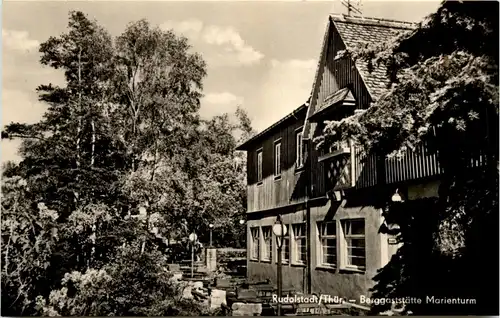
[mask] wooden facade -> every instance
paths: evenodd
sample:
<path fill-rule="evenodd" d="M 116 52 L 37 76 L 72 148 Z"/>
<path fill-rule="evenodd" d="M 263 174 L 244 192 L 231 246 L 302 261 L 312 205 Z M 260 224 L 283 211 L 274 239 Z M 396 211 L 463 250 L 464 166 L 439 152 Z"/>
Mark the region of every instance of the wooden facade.
<path fill-rule="evenodd" d="M 380 201 L 378 197 L 399 188 L 406 192 L 409 201 L 436 195 L 439 184 L 439 176 L 443 173 L 437 153 L 430 152 L 425 142 L 414 151 L 408 151 L 400 158 L 392 158 L 371 153 L 365 154 L 359 146 L 352 142 L 329 145 L 323 149 L 316 149 L 315 138 L 323 134 L 326 121 L 343 119 L 369 107 L 372 102 L 378 98 L 386 86 L 384 82 L 385 74 L 384 70 L 376 70 L 373 74 L 361 65 L 347 57 L 342 57 L 339 52 L 360 42 L 387 41 L 397 32 L 411 29 L 407 23 L 380 19 L 344 17 L 334 18 L 330 16 L 309 101 L 278 122 L 237 148 L 247 151 L 247 193 L 248 197 L 247 238 L 248 249 L 272 250 L 272 257 L 248 257 L 247 275 L 250 281 L 269 279 L 273 282 L 277 281 L 275 240 L 271 240 L 271 247 L 268 248 L 270 236 L 263 237 L 276 220 L 276 215 L 280 215 L 289 230 L 288 239 L 288 256 L 283 268 L 285 288 L 291 288 L 308 293 L 314 292 L 331 294 L 350 299 L 357 299 L 359 295 L 368 295 L 377 271 L 386 264 L 397 249 L 380 230 L 383 221 L 381 208 L 375 203 Z M 303 166 L 297 166 L 297 133 L 302 133 L 305 151 L 303 155 L 305 159 Z M 358 221 L 358 245 L 354 246 L 346 225 Z M 483 158 L 479 157 L 471 159 L 470 167 L 481 165 Z M 328 223 L 334 233 L 322 233 L 320 228 Z M 352 259 L 364 259 L 363 266 L 354 268 Z M 298 247 L 297 236 L 307 241 Z M 306 232 L 295 233 L 298 226 Z M 261 233 L 256 239 L 251 233 Z M 307 250 L 306 254 L 301 250 L 304 245 Z"/>
<path fill-rule="evenodd" d="M 302 202 L 305 197 L 306 183 L 304 169 L 296 166 L 296 156 L 297 150 L 296 135 L 301 132 L 305 118 L 306 109 L 301 107 L 298 111 L 275 127 L 267 132 L 262 138 L 255 139 L 247 151 L 247 192 L 248 212 L 260 211 Z M 281 171 L 280 175 L 276 175 L 274 170 L 275 150 L 274 146 L 277 142 L 281 143 L 281 147 L 280 161 Z M 257 173 L 258 167 L 257 154 L 262 151 L 262 180 L 259 182 Z"/>
<path fill-rule="evenodd" d="M 247 166 L 248 176 L 248 213 L 283 207 L 303 202 L 306 196 L 306 190 L 309 186 L 309 199 L 324 197 L 328 191 L 368 188 L 380 185 L 398 184 L 438 176 L 442 173 L 436 153 L 430 153 L 424 143 L 415 151 L 409 151 L 401 158 L 384 158 L 371 154 L 364 154 L 359 147 L 351 143 L 347 150 L 337 154 L 331 153 L 325 155 L 324 151 L 316 149 L 313 139 L 323 133 L 324 120 L 337 120 L 352 115 L 356 110 L 368 108 L 373 101 L 373 89 L 369 90 L 367 76 L 361 74 L 359 65 L 355 63 L 348 57 L 341 57 L 339 53 L 346 49 L 346 45 L 333 20 L 329 19 L 314 85 L 308 107 L 302 107 L 249 142 L 244 147 L 248 154 Z M 309 175 L 303 172 L 307 169 L 298 169 L 295 163 L 297 150 L 296 135 L 301 129 L 309 142 L 306 164 Z M 333 93 L 343 89 L 349 89 L 355 102 L 346 107 L 325 105 Z M 279 177 L 274 175 L 274 146 L 277 141 L 281 142 L 280 166 L 283 168 Z M 262 181 L 258 180 L 257 153 L 262 151 Z M 327 107 L 332 108 L 318 119 L 310 120 L 315 111 L 321 110 Z M 472 166 L 477 166 L 480 162 L 480 157 L 470 161 Z M 308 125 L 308 129 L 302 128 Z"/>

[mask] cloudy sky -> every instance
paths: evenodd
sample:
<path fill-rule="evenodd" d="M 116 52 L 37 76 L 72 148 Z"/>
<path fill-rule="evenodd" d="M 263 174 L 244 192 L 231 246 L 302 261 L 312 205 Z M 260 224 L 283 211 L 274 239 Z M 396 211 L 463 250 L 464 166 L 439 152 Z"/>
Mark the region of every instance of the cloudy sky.
<path fill-rule="evenodd" d="M 173 29 L 189 38 L 194 50 L 202 54 L 208 65 L 208 75 L 205 80 L 201 114 L 205 117 L 226 112 L 233 112 L 239 104 L 247 110 L 257 130 L 262 130 L 305 102 L 310 92 L 324 31 L 329 13 L 347 13 L 339 1 L 249 1 L 245 2 L 229 1 L 208 2 L 116 1 L 2 1 L 2 126 L 11 122 L 36 123 L 44 112 L 45 106 L 38 102 L 34 89 L 41 83 L 63 84 L 62 74 L 58 71 L 43 67 L 39 63 L 38 45 L 52 36 L 57 36 L 66 31 L 69 10 L 81 10 L 96 20 L 114 36 L 121 34 L 127 23 L 144 18 L 164 29 Z M 438 1 L 385 1 L 363 0 L 361 8 L 365 16 L 386 18 L 410 21 L 419 21 L 438 7 Z M 1 145 L 1 161 L 16 159 L 17 142 L 2 140 Z"/>

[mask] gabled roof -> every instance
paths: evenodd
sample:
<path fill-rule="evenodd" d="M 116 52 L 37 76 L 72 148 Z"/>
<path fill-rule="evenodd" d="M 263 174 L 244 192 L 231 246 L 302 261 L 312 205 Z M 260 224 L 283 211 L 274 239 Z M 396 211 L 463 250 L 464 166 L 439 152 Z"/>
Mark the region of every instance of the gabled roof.
<path fill-rule="evenodd" d="M 380 43 L 388 41 L 395 37 L 401 32 L 410 32 L 418 26 L 414 23 L 387 19 L 363 17 L 359 16 L 349 16 L 342 14 L 331 14 L 324 34 L 323 43 L 314 79 L 311 95 L 314 99 L 321 84 L 320 75 L 326 61 L 327 44 L 331 28 L 335 27 L 339 34 L 347 49 L 355 49 L 360 45 L 366 43 Z M 370 72 L 365 61 L 356 61 L 355 65 L 358 72 L 363 80 L 372 100 L 376 100 L 382 96 L 387 90 L 389 82 L 386 73 L 386 68 L 382 65 L 377 66 Z M 321 106 L 311 103 L 306 118 L 310 118 L 313 114 L 317 113 L 317 108 Z M 310 125 L 306 119 L 303 132 L 304 139 L 309 139 Z"/>
<path fill-rule="evenodd" d="M 418 26 L 414 23 L 386 19 L 355 16 L 348 16 L 340 14 L 332 14 L 330 17 L 347 49 L 355 49 L 360 45 L 367 43 L 381 43 L 386 42 L 392 39 L 402 32 L 409 32 L 413 30 Z M 378 99 L 382 94 L 386 92 L 389 81 L 386 75 L 386 68 L 382 65 L 375 67 L 370 73 L 365 61 L 357 61 L 356 66 L 373 100 Z"/>
<path fill-rule="evenodd" d="M 236 150 L 248 150 L 248 146 L 253 142 L 259 139 L 275 128 L 277 127 L 289 119 L 294 118 L 301 112 L 308 108 L 310 102 L 306 102 L 284 117 L 270 126 L 254 136 L 246 141 L 242 144 L 236 147 Z"/>

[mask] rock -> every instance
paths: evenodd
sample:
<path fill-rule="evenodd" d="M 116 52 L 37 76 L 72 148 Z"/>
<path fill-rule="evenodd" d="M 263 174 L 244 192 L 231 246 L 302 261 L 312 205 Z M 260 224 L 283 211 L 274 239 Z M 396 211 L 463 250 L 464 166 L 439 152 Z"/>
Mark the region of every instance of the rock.
<path fill-rule="evenodd" d="M 168 270 L 172 272 L 180 272 L 180 265 L 178 264 L 168 264 Z"/>
<path fill-rule="evenodd" d="M 256 291 L 252 289 L 240 289 L 237 291 L 237 295 L 238 299 L 254 299 L 258 298 L 258 296 L 257 291 Z"/>
<path fill-rule="evenodd" d="M 203 282 L 199 281 L 195 281 L 194 283 L 193 281 L 193 288 L 196 289 L 202 289 L 203 287 Z"/>
<path fill-rule="evenodd" d="M 174 275 L 170 278 L 173 280 L 178 281 L 182 279 L 183 277 L 183 273 L 181 272 L 177 272 L 172 274 Z"/>
<path fill-rule="evenodd" d="M 232 306 L 232 315 L 235 316 L 260 316 L 262 312 L 262 304 L 260 303 L 245 303 L 237 302 L 239 303 L 234 303 Z"/>
<path fill-rule="evenodd" d="M 183 287 L 183 289 L 182 298 L 187 299 L 193 299 L 193 296 L 191 292 L 192 291 L 192 287 L 191 284 L 185 284 Z"/>
<path fill-rule="evenodd" d="M 226 291 L 217 289 L 212 289 L 210 298 L 211 306 L 210 304 L 211 309 L 216 308 L 220 308 L 222 304 L 227 305 L 226 295 Z"/>

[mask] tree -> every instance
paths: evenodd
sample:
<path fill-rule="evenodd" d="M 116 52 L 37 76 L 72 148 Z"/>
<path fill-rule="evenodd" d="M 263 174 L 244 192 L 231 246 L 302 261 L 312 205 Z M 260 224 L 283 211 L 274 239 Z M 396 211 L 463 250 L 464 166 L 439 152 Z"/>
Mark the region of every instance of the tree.
<path fill-rule="evenodd" d="M 180 291 L 165 272 L 168 240 L 186 237 L 190 231 L 207 229 L 210 222 L 217 223 L 226 240 L 234 241 L 232 218 L 244 212 L 244 178 L 234 152 L 236 125 L 229 122 L 227 115 L 202 122 L 198 113 L 203 79 L 206 74 L 205 64 L 200 55 L 191 52 L 186 39 L 150 26 L 146 20 L 130 23 L 123 34 L 114 39 L 95 21 L 91 21 L 81 12 L 70 12 L 67 32 L 49 39 L 40 46 L 41 64 L 64 71 L 66 85 L 59 87 L 49 84 L 40 85 L 37 90 L 41 101 L 49 106 L 40 122 L 32 125 L 11 122 L 2 132 L 3 138 L 22 138 L 21 161 L 18 165 L 11 163 L 3 166 L 2 237 L 2 287 L 2 313 L 11 315 L 30 314 L 59 315 L 164 315 L 202 314 L 201 308 L 180 298 Z M 246 120 L 241 126 L 251 130 L 250 120 Z M 248 119 L 241 110 L 238 116 Z"/>
<path fill-rule="evenodd" d="M 376 151 L 383 154 L 396 155 L 426 142 L 430 150 L 436 152 L 443 171 L 438 201 L 426 203 L 427 209 L 435 213 L 424 222 L 416 211 L 410 212 L 405 204 L 405 212 L 415 219 L 403 217 L 399 204 L 391 206 L 386 214 L 386 222 L 399 224 L 398 234 L 404 245 L 376 278 L 375 296 L 380 297 L 419 295 L 443 295 L 477 299 L 477 306 L 428 306 L 408 305 L 406 309 L 417 314 L 461 313 L 490 314 L 498 313 L 497 302 L 498 294 L 487 294 L 477 282 L 496 281 L 482 276 L 477 256 L 493 266 L 498 263 L 497 245 L 498 227 L 492 225 L 498 223 L 498 8 L 497 2 L 444 1 L 436 13 L 432 14 L 413 32 L 403 34 L 391 42 L 376 46 L 367 44 L 345 54 L 368 64 L 369 68 L 384 66 L 391 81 L 390 90 L 364 112 L 340 121 L 328 123 L 323 137 L 317 140 L 321 146 L 340 139 L 354 138 L 367 152 Z M 470 160 L 482 156 L 484 165 L 472 171 L 468 168 Z M 384 310 L 383 306 L 375 306 L 375 312 Z M 477 273 L 474 279 L 467 279 L 472 272 Z"/>

